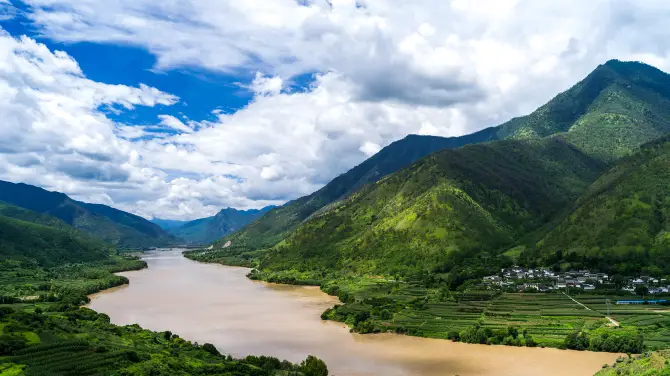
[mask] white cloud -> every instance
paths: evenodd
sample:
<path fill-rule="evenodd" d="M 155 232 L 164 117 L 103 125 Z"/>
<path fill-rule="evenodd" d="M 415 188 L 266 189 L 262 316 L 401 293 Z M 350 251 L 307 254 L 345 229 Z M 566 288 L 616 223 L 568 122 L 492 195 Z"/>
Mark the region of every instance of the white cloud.
<path fill-rule="evenodd" d="M 264 76 L 261 72 L 257 72 L 255 77 L 250 86 L 251 91 L 256 94 L 263 95 L 275 95 L 280 93 L 283 87 L 283 81 L 279 76 L 272 77 L 268 77 Z"/>
<path fill-rule="evenodd" d="M 170 115 L 159 115 L 160 125 L 161 125 L 183 132 L 188 133 L 192 133 L 193 129 L 175 117 Z"/>
<path fill-rule="evenodd" d="M 670 45 L 665 26 L 670 15 L 670 3 L 662 0 L 616 1 L 465 0 L 421 0 L 406 2 L 375 0 L 302 1 L 288 0 L 155 1 L 143 0 L 27 0 L 33 11 L 29 16 L 46 36 L 64 42 L 82 41 L 131 44 L 145 48 L 157 56 L 157 69 L 167 70 L 190 66 L 224 72 L 246 71 L 256 77 L 247 87 L 256 95 L 246 107 L 230 115 L 213 108 L 214 122 L 183 119 L 164 114 L 152 125 L 115 124 L 97 110 L 100 106 L 127 112 L 138 106 L 172 105 L 178 98 L 138 83 L 136 87 L 100 83 L 85 79 L 75 60 L 63 53 L 53 52 L 29 39 L 16 40 L 4 35 L 0 39 L 0 112 L 8 120 L 0 126 L 5 134 L 0 142 L 0 177 L 24 180 L 150 216 L 189 218 L 212 214 L 223 206 L 258 207 L 307 194 L 391 142 L 409 133 L 451 136 L 469 133 L 531 111 L 610 58 L 639 59 L 670 71 Z M 306 92 L 291 92 L 285 89 L 298 74 L 315 73 L 315 80 Z M 175 134 L 157 136 L 153 128 L 172 128 Z"/>

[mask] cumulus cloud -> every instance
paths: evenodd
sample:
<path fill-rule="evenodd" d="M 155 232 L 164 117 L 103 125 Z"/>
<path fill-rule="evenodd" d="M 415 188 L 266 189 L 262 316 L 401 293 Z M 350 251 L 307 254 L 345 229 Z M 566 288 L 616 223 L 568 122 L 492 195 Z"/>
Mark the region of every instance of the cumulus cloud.
<path fill-rule="evenodd" d="M 580 79 L 599 64 L 611 58 L 641 60 L 670 71 L 670 41 L 664 26 L 670 16 L 670 3 L 662 0 L 581 1 L 517 0 L 438 1 L 342 0 L 323 1 L 203 0 L 157 2 L 146 0 L 25 0 L 30 7 L 27 15 L 45 36 L 61 42 L 95 42 L 132 44 L 147 49 L 157 57 L 156 69 L 166 71 L 191 67 L 232 74 L 242 71 L 255 78 L 245 85 L 255 96 L 248 105 L 231 114 L 212 109 L 213 120 L 178 118 L 164 113 L 152 125 L 116 124 L 99 110 L 131 111 L 137 106 L 168 106 L 179 98 L 139 83 L 135 86 L 111 85 L 87 80 L 71 56 L 50 50 L 28 38 L 14 39 L 5 34 L 0 37 L 0 111 L 8 121 L 1 125 L 4 136 L 0 144 L 0 177 L 31 182 L 109 204 L 147 216 L 184 219 L 213 214 L 224 206 L 245 208 L 276 204 L 311 192 L 395 140 L 412 133 L 452 136 L 466 134 L 529 112 Z M 315 79 L 305 91 L 286 90 L 292 78 L 311 73 Z M 171 129 L 169 133 L 155 133 L 154 129 Z"/>

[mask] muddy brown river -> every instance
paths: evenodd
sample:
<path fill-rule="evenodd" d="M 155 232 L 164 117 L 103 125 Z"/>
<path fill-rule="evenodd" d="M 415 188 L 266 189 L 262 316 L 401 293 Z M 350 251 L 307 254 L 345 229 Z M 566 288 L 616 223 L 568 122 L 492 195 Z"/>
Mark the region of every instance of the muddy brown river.
<path fill-rule="evenodd" d="M 312 354 L 326 361 L 332 376 L 364 376 L 373 375 L 398 376 L 591 376 L 604 364 L 615 362 L 616 354 L 581 352 L 550 349 L 473 345 L 391 334 L 365 335 L 352 334 L 341 324 L 320 320 L 320 314 L 337 302 L 337 298 L 331 297 L 312 287 L 278 285 L 251 281 L 245 277 L 248 269 L 198 263 L 184 258 L 179 251 L 158 251 L 143 254 L 150 268 L 144 270 L 122 273 L 130 279 L 130 285 L 111 289 L 92 296 L 91 308 L 109 315 L 113 323 L 123 325 L 136 323 L 148 329 L 159 331 L 169 330 L 188 340 L 201 343 L 211 342 L 223 353 L 241 357 L 249 354 L 268 355 L 297 362 Z"/>

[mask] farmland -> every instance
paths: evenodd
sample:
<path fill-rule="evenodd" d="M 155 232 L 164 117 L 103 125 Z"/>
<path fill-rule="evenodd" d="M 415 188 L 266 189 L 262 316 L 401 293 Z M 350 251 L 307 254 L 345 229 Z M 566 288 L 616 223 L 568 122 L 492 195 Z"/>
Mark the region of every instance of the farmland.
<path fill-rule="evenodd" d="M 582 294 L 574 297 L 582 306 L 563 293 L 510 293 L 488 290 L 464 289 L 460 291 L 452 291 L 442 287 L 427 287 L 423 281 L 403 281 L 378 277 L 350 277 L 321 283 L 322 291 L 338 296 L 343 304 L 323 312 L 322 318 L 346 323 L 354 331 L 363 333 L 392 332 L 439 339 L 457 339 L 465 331 L 472 328 L 481 328 L 491 339 L 496 333 L 514 328 L 525 335 L 516 345 L 527 344 L 525 338 L 533 338 L 528 343 L 538 346 L 564 348 L 567 336 L 580 332 L 589 337 L 611 336 L 616 337 L 643 335 L 649 348 L 666 348 L 670 346 L 670 311 L 665 312 L 666 307 L 657 305 L 617 306 L 615 302 L 626 297 Z M 284 271 L 279 275 L 272 275 L 252 273 L 251 277 L 286 283 L 315 283 L 319 277 L 306 273 L 292 273 Z M 607 318 L 607 298 L 611 301 L 610 316 L 622 325 L 616 328 Z"/>

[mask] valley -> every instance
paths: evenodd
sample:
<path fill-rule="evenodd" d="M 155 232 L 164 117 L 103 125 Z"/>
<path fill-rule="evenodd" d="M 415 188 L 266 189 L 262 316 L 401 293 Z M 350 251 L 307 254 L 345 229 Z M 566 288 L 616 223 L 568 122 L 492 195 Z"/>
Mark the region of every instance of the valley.
<path fill-rule="evenodd" d="M 172 330 L 187 340 L 212 343 L 224 353 L 230 352 L 234 357 L 263 354 L 298 362 L 310 353 L 325 361 L 331 374 L 345 376 L 368 376 L 377 375 L 400 376 L 471 376 L 592 375 L 604 364 L 613 363 L 619 355 L 611 354 L 547 349 L 472 345 L 390 334 L 363 335 L 349 332 L 345 326 L 332 321 L 322 321 L 318 316 L 325 310 L 338 303 L 338 299 L 312 287 L 270 284 L 248 280 L 245 276 L 249 269 L 197 263 L 183 258 L 180 251 L 150 252 L 143 256 L 149 267 L 142 271 L 121 273 L 131 281 L 129 285 L 94 294 L 88 307 L 110 316 L 111 322 L 120 325 L 136 323 L 155 331 Z"/>

